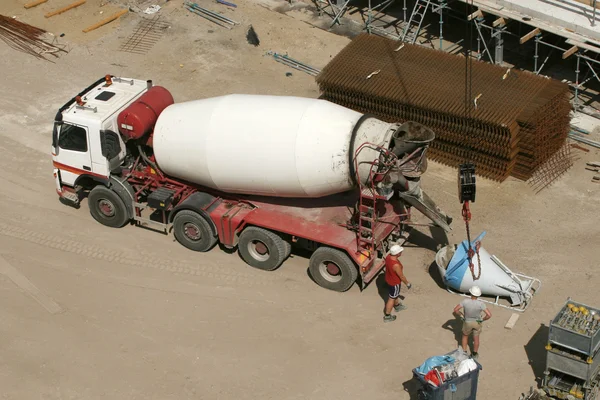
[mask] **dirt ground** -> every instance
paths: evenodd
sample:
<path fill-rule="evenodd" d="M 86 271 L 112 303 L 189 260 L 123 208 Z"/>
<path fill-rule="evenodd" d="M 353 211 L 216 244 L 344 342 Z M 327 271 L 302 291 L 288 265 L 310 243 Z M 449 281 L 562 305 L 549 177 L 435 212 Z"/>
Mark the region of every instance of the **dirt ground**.
<path fill-rule="evenodd" d="M 237 92 L 315 97 L 319 94 L 313 77 L 283 66 L 264 54 L 269 50 L 284 53 L 321 69 L 349 40 L 269 9 L 284 1 L 239 1 L 235 10 L 204 0 L 196 1 L 209 9 L 220 10 L 241 24 L 229 31 L 188 12 L 179 0 L 149 2 L 163 6 L 158 15 L 171 26 L 146 55 L 118 51 L 143 16 L 135 11 L 88 35 L 80 30 L 122 8 L 122 4 L 90 0 L 80 8 L 46 20 L 42 15 L 71 1 L 55 0 L 25 11 L 24 0 L 2 0 L 0 13 L 47 29 L 71 50 L 50 64 L 0 44 L 1 86 L 0 117 L 0 385 L 3 399 L 328 399 L 416 399 L 411 370 L 430 356 L 446 353 L 457 346 L 452 309 L 461 298 L 442 289 L 432 265 L 439 238 L 427 230 L 414 233 L 402 259 L 414 289 L 404 292 L 407 307 L 393 324 L 382 324 L 382 292 L 375 283 L 362 292 L 356 286 L 344 294 L 321 289 L 306 276 L 307 259 L 293 255 L 279 270 L 268 273 L 251 269 L 235 255 L 216 248 L 205 255 L 189 252 L 170 237 L 132 226 L 117 230 L 104 227 L 92 220 L 85 203 L 77 210 L 60 204 L 55 193 L 50 152 L 52 119 L 60 106 L 93 81 L 108 73 L 150 80 L 171 90 L 177 102 Z M 588 154 L 574 149 L 579 158 L 572 169 L 553 186 L 536 195 L 526 183 L 510 180 L 501 185 L 480 179 L 472 224 L 473 233 L 489 232 L 482 245 L 514 270 L 542 279 L 543 288 L 512 331 L 503 328 L 512 313 L 494 306 L 482 337 L 479 399 L 515 399 L 542 376 L 548 322 L 568 297 L 600 307 L 598 258 L 600 251 L 600 184 L 591 183 L 592 172 L 584 170 L 585 161 L 600 161 L 600 153 L 592 148 Z M 423 187 L 456 222 L 448 240 L 455 243 L 465 238 L 456 191 L 456 171 L 431 162 Z M 261 41 L 259 48 L 246 43 L 245 30 L 252 23 Z"/>

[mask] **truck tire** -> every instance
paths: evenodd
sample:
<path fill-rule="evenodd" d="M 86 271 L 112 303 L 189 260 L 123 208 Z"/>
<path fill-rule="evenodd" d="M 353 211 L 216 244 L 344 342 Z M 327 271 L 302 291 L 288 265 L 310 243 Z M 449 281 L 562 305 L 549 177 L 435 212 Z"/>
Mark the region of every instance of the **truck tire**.
<path fill-rule="evenodd" d="M 335 291 L 342 292 L 347 291 L 356 282 L 358 275 L 358 271 L 357 267 L 350 257 L 345 252 L 329 247 L 321 247 L 312 253 L 309 263 L 309 271 L 311 276 L 319 286 Z"/>
<path fill-rule="evenodd" d="M 285 253 L 284 260 L 288 257 L 290 256 L 292 248 L 292 244 L 286 240 L 283 240 L 285 246 L 285 250 L 284 255 Z"/>
<path fill-rule="evenodd" d="M 118 194 L 112 190 L 102 185 L 96 185 L 90 192 L 88 196 L 88 204 L 90 209 L 90 213 L 95 220 L 104 225 L 109 227 L 118 228 L 122 227 L 130 221 L 129 213 L 125 204 Z"/>
<path fill-rule="evenodd" d="M 279 267 L 289 255 L 291 250 L 291 245 L 283 240 L 280 236 L 273 232 L 257 227 L 248 227 L 240 234 L 238 245 L 238 251 L 241 258 L 249 265 L 256 268 L 267 271 L 272 271 Z"/>
<path fill-rule="evenodd" d="M 202 215 L 190 210 L 182 210 L 175 215 L 173 222 L 173 230 L 176 240 L 185 247 L 191 250 L 201 252 L 205 252 L 211 249 L 216 243 L 218 239 L 213 233 L 210 225 Z"/>

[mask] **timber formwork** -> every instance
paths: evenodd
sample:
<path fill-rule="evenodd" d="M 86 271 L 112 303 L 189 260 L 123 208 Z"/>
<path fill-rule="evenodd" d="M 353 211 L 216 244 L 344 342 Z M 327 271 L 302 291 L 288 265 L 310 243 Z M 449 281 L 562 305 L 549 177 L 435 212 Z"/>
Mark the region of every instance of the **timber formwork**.
<path fill-rule="evenodd" d="M 464 57 L 371 35 L 363 34 L 358 36 L 333 59 L 316 78 L 323 98 L 358 111 L 371 114 L 390 122 L 402 122 L 411 120 L 425 124 L 436 132 L 436 139 L 431 146 L 430 157 L 452 167 L 469 160 L 477 165 L 478 174 L 502 182 L 511 175 L 522 180 L 530 179 L 538 167 L 549 159 L 565 144 L 569 129 L 570 118 L 569 87 L 564 83 L 522 71 L 511 71 L 499 66 L 472 60 L 470 80 L 465 73 L 466 63 Z M 466 87 L 470 87 L 471 98 L 467 96 Z"/>

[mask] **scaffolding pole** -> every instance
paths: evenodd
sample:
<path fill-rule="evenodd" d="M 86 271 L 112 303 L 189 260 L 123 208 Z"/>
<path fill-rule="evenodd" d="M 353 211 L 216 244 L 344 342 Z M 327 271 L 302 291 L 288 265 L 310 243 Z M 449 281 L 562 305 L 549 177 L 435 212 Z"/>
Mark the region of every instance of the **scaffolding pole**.
<path fill-rule="evenodd" d="M 394 4 L 396 0 L 385 0 L 374 6 L 372 4 L 372 0 L 369 0 L 367 7 L 367 17 L 365 23 L 365 30 L 369 33 L 377 33 L 394 38 L 398 41 L 399 37 L 390 33 L 385 30 L 385 26 L 381 27 L 375 25 L 375 21 L 379 20 L 382 17 L 380 17 L 386 9 Z M 377 11 L 375 15 L 373 11 Z M 391 23 L 390 23 L 390 25 L 396 25 Z M 406 3 L 406 0 L 403 1 Z"/>
<path fill-rule="evenodd" d="M 481 39 L 481 42 L 483 42 L 484 50 L 487 54 L 489 58 L 491 63 L 494 63 L 494 60 L 488 48 L 482 33 L 480 27 L 481 26 L 485 27 L 486 26 L 480 22 L 484 19 L 479 17 L 475 19 L 474 18 L 476 28 L 478 33 L 478 35 Z M 478 43 L 478 48 L 479 46 L 479 41 Z"/>
<path fill-rule="evenodd" d="M 575 91 L 575 95 L 573 101 L 573 105 L 576 110 L 578 107 L 579 83 L 580 63 L 580 57 L 579 52 L 576 54 L 577 58 L 576 68 L 575 72 L 576 74 Z"/>
<path fill-rule="evenodd" d="M 492 37 L 495 38 L 496 43 L 495 48 L 495 58 L 494 60 L 495 64 L 501 65 L 503 64 L 504 44 L 504 39 L 502 36 L 505 30 L 505 26 L 500 26 L 502 27 L 495 29 L 497 30 L 492 30 Z"/>
<path fill-rule="evenodd" d="M 433 4 L 432 7 L 432 12 L 436 12 L 440 14 L 439 23 L 439 49 L 443 51 L 443 23 L 444 25 L 443 16 L 443 11 L 447 6 L 446 0 L 441 0 L 440 3 L 441 4 L 437 7 L 433 7 Z"/>

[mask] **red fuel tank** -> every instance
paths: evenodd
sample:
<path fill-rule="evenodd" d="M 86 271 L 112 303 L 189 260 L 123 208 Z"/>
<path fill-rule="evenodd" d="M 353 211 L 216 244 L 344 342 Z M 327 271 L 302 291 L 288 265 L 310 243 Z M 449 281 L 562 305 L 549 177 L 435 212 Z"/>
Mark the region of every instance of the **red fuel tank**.
<path fill-rule="evenodd" d="M 165 108 L 174 103 L 174 99 L 168 90 L 159 86 L 153 86 L 146 92 L 118 115 L 117 120 L 119 130 L 127 139 L 138 139 L 150 132 L 153 128 L 159 115 Z"/>

